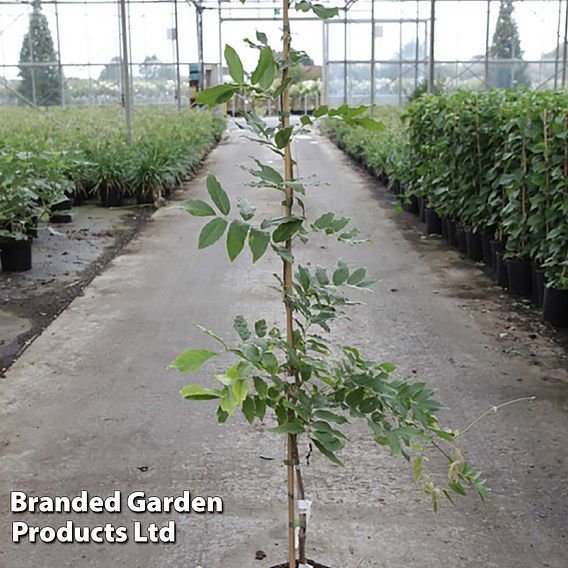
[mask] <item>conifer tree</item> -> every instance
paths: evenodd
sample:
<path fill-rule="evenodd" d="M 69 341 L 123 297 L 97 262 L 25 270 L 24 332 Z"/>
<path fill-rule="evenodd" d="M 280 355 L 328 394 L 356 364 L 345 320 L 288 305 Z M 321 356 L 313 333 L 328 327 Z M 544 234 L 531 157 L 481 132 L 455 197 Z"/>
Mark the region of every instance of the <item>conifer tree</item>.
<path fill-rule="evenodd" d="M 42 106 L 61 105 L 61 94 L 59 82 L 59 74 L 57 62 L 57 56 L 46 16 L 41 11 L 41 3 L 37 0 L 33 5 L 33 9 L 30 15 L 28 32 L 24 36 L 20 54 L 20 73 L 21 80 L 19 91 L 22 97 L 36 105 Z M 51 62 L 51 65 L 44 65 Z M 39 64 L 34 66 L 29 64 Z"/>
<path fill-rule="evenodd" d="M 512 0 L 501 0 L 499 14 L 490 51 L 491 59 L 501 60 L 522 59 L 523 52 L 521 48 L 520 37 L 517 25 L 513 17 L 514 6 Z M 488 86 L 496 88 L 514 88 L 521 85 L 530 85 L 530 80 L 526 73 L 527 63 L 523 61 L 519 63 L 492 63 Z"/>

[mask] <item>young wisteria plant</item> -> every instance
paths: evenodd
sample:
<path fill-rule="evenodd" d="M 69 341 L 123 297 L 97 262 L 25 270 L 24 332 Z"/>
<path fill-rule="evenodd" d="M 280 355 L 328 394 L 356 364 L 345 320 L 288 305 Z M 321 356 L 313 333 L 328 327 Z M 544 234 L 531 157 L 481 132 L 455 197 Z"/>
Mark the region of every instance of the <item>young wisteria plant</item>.
<path fill-rule="evenodd" d="M 296 538 L 300 566 L 306 566 L 306 514 L 308 506 L 300 466 L 303 447 L 316 449 L 335 464 L 341 465 L 339 453 L 346 443 L 345 425 L 359 419 L 367 425 L 375 441 L 411 463 L 415 481 L 430 498 L 436 511 L 443 496 L 452 501 L 454 495 L 464 495 L 468 485 L 483 498 L 489 493 L 479 473 L 467 462 L 457 446 L 460 433 L 440 426 L 435 415 L 442 407 L 426 384 L 393 377 L 394 365 L 370 360 L 356 349 L 332 337 L 331 324 L 352 304 L 347 293 L 353 289 L 368 289 L 372 284 L 364 267 L 352 267 L 341 261 L 333 268 L 303 266 L 295 261 L 294 246 L 308 246 L 313 233 L 326 235 L 343 243 L 358 244 L 359 230 L 350 227 L 350 220 L 330 211 L 311 221 L 302 199 L 309 185 L 294 175 L 291 141 L 321 117 L 337 117 L 351 126 L 380 131 L 384 126 L 369 116 L 367 106 L 319 107 L 311 117 L 303 115 L 297 124 L 291 124 L 289 102 L 289 68 L 306 55 L 291 48 L 289 13 L 292 4 L 283 0 L 283 51 L 269 47 L 266 35 L 258 31 L 255 41 L 247 40 L 248 45 L 259 52 L 258 63 L 250 78 L 246 77 L 241 60 L 232 46 L 225 47 L 225 57 L 233 82 L 216 86 L 199 94 L 197 102 L 211 108 L 228 101 L 237 91 L 257 100 L 279 101 L 279 122 L 275 127 L 253 112 L 245 113 L 243 127 L 251 138 L 281 157 L 284 173 L 259 160 L 250 170 L 252 186 L 278 193 L 282 198 L 283 214 L 258 220 L 255 206 L 242 198 L 234 205 L 214 175 L 208 175 L 206 184 L 211 203 L 193 198 L 179 205 L 195 217 L 210 217 L 200 232 L 198 248 L 208 248 L 226 235 L 226 248 L 231 262 L 249 245 L 253 264 L 266 254 L 276 254 L 282 261 L 282 275 L 276 275 L 286 318 L 285 328 L 269 327 L 262 318 L 250 326 L 243 314 L 235 317 L 236 342 L 232 343 L 203 326 L 202 331 L 219 343 L 219 350 L 190 349 L 179 355 L 171 365 L 182 373 L 197 372 L 209 359 L 228 353 L 236 360 L 223 374 L 216 375 L 217 389 L 190 383 L 180 391 L 186 400 L 218 400 L 217 417 L 223 423 L 240 409 L 248 422 L 262 421 L 272 412 L 278 424 L 269 430 L 287 437 L 287 467 L 289 567 L 296 568 Z M 441 452 L 450 468 L 440 485 L 426 469 L 429 447 Z M 304 0 L 295 3 L 295 10 L 314 13 L 322 19 L 334 17 L 338 11 Z"/>

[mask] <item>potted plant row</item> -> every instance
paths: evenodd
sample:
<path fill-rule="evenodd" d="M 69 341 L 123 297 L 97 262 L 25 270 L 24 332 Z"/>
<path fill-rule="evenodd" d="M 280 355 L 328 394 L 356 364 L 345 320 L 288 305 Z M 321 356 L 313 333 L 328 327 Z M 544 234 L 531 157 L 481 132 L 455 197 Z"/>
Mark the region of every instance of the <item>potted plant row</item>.
<path fill-rule="evenodd" d="M 493 90 L 485 93 L 461 92 L 443 95 L 421 97 L 406 109 L 400 123 L 404 125 L 402 133 L 388 144 L 385 133 L 348 133 L 334 120 L 325 127 L 331 137 L 350 154 L 366 165 L 368 169 L 402 196 L 403 208 L 420 214 L 428 233 L 439 234 L 471 259 L 491 265 L 497 283 L 517 295 L 531 295 L 537 305 L 543 305 L 544 318 L 555 325 L 568 325 L 568 312 L 562 299 L 568 292 L 565 276 L 568 241 L 566 237 L 568 180 L 567 121 L 568 96 L 564 93 L 542 93 Z"/>

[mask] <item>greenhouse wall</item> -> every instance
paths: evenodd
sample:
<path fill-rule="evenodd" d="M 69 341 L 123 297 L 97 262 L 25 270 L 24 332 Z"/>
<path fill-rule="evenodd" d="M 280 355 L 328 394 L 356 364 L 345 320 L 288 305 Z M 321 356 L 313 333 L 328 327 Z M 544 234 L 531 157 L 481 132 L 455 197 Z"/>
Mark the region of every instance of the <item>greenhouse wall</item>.
<path fill-rule="evenodd" d="M 324 23 L 300 12 L 293 12 L 294 25 L 301 40 L 299 45 L 321 69 L 322 91 L 317 98 L 333 105 L 348 103 L 402 104 L 419 88 L 423 88 L 433 71 L 433 85 L 447 90 L 526 86 L 536 90 L 556 90 L 566 88 L 566 0 L 348 0 L 344 3 L 332 1 L 323 3 L 340 6 L 339 16 Z M 49 0 L 24 3 L 13 0 L 0 0 L 0 105 L 90 105 L 119 104 L 123 102 L 121 69 L 122 53 L 120 0 Z M 222 79 L 222 44 L 240 41 L 243 33 L 253 39 L 260 20 L 271 41 L 278 41 L 281 34 L 277 24 L 279 4 L 273 0 L 248 0 L 244 5 L 238 0 L 125 0 L 126 17 L 125 26 L 130 63 L 129 68 L 133 104 L 189 104 L 191 100 L 190 67 L 197 64 L 211 85 Z M 52 54 L 21 61 L 28 24 L 35 9 L 46 18 L 53 45 Z M 496 29 L 502 5 L 509 5 L 518 36 L 518 48 L 504 56 L 496 47 Z M 24 67 L 33 76 L 53 75 L 56 94 L 23 93 L 20 87 Z M 245 57 L 245 67 L 252 65 Z"/>

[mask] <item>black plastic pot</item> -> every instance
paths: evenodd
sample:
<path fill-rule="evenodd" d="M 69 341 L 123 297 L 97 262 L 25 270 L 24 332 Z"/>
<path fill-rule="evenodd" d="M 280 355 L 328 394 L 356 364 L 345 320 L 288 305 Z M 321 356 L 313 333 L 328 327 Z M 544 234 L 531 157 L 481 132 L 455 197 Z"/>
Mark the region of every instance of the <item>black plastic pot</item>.
<path fill-rule="evenodd" d="M 544 319 L 553 325 L 559 327 L 564 327 L 568 326 L 568 289 L 558 289 L 546 287 L 544 291 L 543 306 L 543 313 Z"/>
<path fill-rule="evenodd" d="M 525 259 L 509 259 L 505 261 L 506 265 L 509 285 L 509 292 L 516 295 L 525 296 L 530 296 L 532 292 L 532 283 L 531 264 L 529 260 Z"/>
<path fill-rule="evenodd" d="M 448 239 L 448 244 L 451 246 L 457 247 L 458 245 L 456 228 L 456 224 L 454 221 L 448 220 L 445 222 L 447 223 Z"/>
<path fill-rule="evenodd" d="M 72 197 L 73 206 L 79 206 L 83 204 L 88 198 L 88 195 L 81 190 L 79 189 L 75 189 L 73 193 L 73 199 Z"/>
<path fill-rule="evenodd" d="M 20 272 L 32 269 L 32 243 L 31 239 L 25 240 L 7 240 L 0 241 L 0 258 L 3 272 Z"/>
<path fill-rule="evenodd" d="M 403 208 L 406 211 L 413 214 L 417 214 L 419 213 L 419 209 L 418 200 L 415 195 L 411 195 L 404 198 Z"/>
<path fill-rule="evenodd" d="M 329 566 L 321 564 L 320 563 L 310 559 L 306 559 L 308 566 L 310 566 L 313 568 L 330 568 Z M 289 568 L 289 562 L 284 563 L 272 566 L 271 568 Z M 300 562 L 297 558 L 296 565 L 300 565 Z"/>
<path fill-rule="evenodd" d="M 448 239 L 448 225 L 447 220 L 445 217 L 441 217 L 441 234 L 443 239 L 447 241 Z"/>
<path fill-rule="evenodd" d="M 142 190 L 137 190 L 136 194 L 136 198 L 137 204 L 141 205 L 142 204 L 153 204 L 154 202 L 154 196 L 152 191 L 143 192 Z"/>
<path fill-rule="evenodd" d="M 420 221 L 425 222 L 425 216 L 426 202 L 424 197 L 420 197 L 418 198 L 419 208 L 419 217 Z"/>
<path fill-rule="evenodd" d="M 493 257 L 491 249 L 491 243 L 493 235 L 493 232 L 485 231 L 481 233 L 481 242 L 482 246 L 483 260 L 490 268 L 493 264 Z"/>
<path fill-rule="evenodd" d="M 491 240 L 490 243 L 491 255 L 492 259 L 491 263 L 494 270 L 496 270 L 497 260 L 497 252 L 504 251 L 505 245 L 503 241 L 499 240 Z"/>
<path fill-rule="evenodd" d="M 441 219 L 434 209 L 427 207 L 425 210 L 426 232 L 428 235 L 433 234 L 442 235 L 442 226 Z"/>
<path fill-rule="evenodd" d="M 460 253 L 467 254 L 467 243 L 466 232 L 464 228 L 460 225 L 456 223 L 456 229 L 457 247 Z"/>
<path fill-rule="evenodd" d="M 51 211 L 67 211 L 71 210 L 72 206 L 72 200 L 68 198 L 65 199 L 51 206 Z"/>
<path fill-rule="evenodd" d="M 543 269 L 533 262 L 531 266 L 532 288 L 532 299 L 536 306 L 543 306 L 545 273 Z"/>
<path fill-rule="evenodd" d="M 416 215 L 420 214 L 419 213 L 419 207 L 418 198 L 414 195 L 413 194 L 409 196 L 412 206 L 411 212 Z"/>
<path fill-rule="evenodd" d="M 509 284 L 508 279 L 508 274 L 506 264 L 504 258 L 503 259 L 504 252 L 500 250 L 495 252 L 494 259 L 494 266 L 495 270 L 494 275 L 494 279 L 497 285 L 503 288 L 507 288 Z"/>
<path fill-rule="evenodd" d="M 100 202 L 103 207 L 120 207 L 123 203 L 123 198 L 122 191 L 116 188 L 112 188 L 102 187 L 100 190 Z"/>
<path fill-rule="evenodd" d="M 468 258 L 469 258 L 475 261 L 481 261 L 483 258 L 483 250 L 481 236 L 479 233 L 475 233 L 471 231 L 466 231 L 466 250 Z"/>
<path fill-rule="evenodd" d="M 73 218 L 72 215 L 60 213 L 56 213 L 58 214 L 54 214 L 50 215 L 49 222 L 53 224 L 64 224 L 72 222 Z"/>
<path fill-rule="evenodd" d="M 38 229 L 38 225 L 39 221 L 37 216 L 32 218 L 31 223 L 28 225 L 27 230 L 27 235 L 31 238 L 36 238 L 39 236 Z"/>

